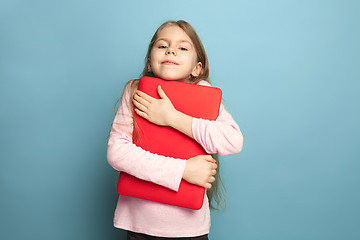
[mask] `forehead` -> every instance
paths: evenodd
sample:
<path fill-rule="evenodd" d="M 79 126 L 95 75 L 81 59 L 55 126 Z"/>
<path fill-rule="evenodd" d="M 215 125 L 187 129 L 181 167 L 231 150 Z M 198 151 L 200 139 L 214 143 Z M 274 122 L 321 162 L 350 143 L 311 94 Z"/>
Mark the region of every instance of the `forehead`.
<path fill-rule="evenodd" d="M 182 41 L 186 41 L 192 44 L 192 41 L 185 31 L 178 26 L 174 25 L 176 26 L 167 26 L 162 29 L 158 32 L 157 41 L 159 40 L 163 40 Z"/>

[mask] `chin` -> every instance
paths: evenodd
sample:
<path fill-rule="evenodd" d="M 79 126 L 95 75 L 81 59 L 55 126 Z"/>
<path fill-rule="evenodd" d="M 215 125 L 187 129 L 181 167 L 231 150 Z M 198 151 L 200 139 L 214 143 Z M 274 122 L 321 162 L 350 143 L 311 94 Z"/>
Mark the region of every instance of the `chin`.
<path fill-rule="evenodd" d="M 172 74 L 160 74 L 158 75 L 157 76 L 157 77 L 168 81 L 186 81 L 187 77 L 185 76 L 181 76 L 177 75 L 175 76 Z"/>
<path fill-rule="evenodd" d="M 179 81 L 184 79 L 175 76 L 167 75 L 162 75 L 158 76 L 158 77 L 164 80 L 171 81 Z"/>
<path fill-rule="evenodd" d="M 180 79 L 174 78 L 162 78 L 163 80 L 170 81 L 180 81 Z"/>

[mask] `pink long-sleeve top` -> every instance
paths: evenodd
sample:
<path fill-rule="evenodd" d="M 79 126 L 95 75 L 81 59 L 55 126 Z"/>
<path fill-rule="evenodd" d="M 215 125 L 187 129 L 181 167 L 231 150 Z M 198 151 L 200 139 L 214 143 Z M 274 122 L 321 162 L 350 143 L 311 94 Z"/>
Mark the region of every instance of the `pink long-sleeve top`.
<path fill-rule="evenodd" d="M 179 159 L 157 155 L 144 150 L 132 143 L 132 138 L 133 120 L 130 105 L 130 89 L 129 84 L 124 91 L 121 103 L 116 114 L 110 133 L 108 144 L 107 158 L 110 165 L 116 170 L 126 172 L 138 178 L 156 183 L 173 190 L 177 192 L 182 177 L 186 162 L 184 159 Z M 209 233 L 210 225 L 210 211 L 207 197 L 205 193 L 202 209 L 198 210 L 193 210 L 120 195 L 118 201 L 114 217 L 114 226 L 118 228 L 160 237 L 190 237 L 203 235 Z M 218 117 L 215 121 L 211 121 L 203 119 L 193 118 L 192 124 L 192 128 L 194 139 L 210 154 L 219 153 L 219 155 L 235 154 L 241 151 L 243 142 L 243 137 L 239 127 L 221 103 Z M 208 82 L 200 80 L 199 85 L 204 85 L 211 86 Z"/>

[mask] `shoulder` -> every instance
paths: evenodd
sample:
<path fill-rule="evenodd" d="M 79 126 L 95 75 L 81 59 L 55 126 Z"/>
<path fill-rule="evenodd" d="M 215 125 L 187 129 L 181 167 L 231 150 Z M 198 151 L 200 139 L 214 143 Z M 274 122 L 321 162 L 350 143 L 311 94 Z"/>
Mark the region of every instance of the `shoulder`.
<path fill-rule="evenodd" d="M 132 79 L 134 80 L 129 80 L 125 85 L 123 91 L 123 96 L 126 95 L 132 95 L 137 89 L 139 85 L 139 79 Z"/>
<path fill-rule="evenodd" d="M 208 81 L 202 80 L 201 80 L 196 84 L 198 85 L 207 86 L 211 86 L 211 85 Z"/>
<path fill-rule="evenodd" d="M 140 80 L 138 79 L 131 79 L 133 80 L 129 80 L 125 85 L 124 91 L 125 91 L 136 88 L 137 90 L 139 83 Z"/>

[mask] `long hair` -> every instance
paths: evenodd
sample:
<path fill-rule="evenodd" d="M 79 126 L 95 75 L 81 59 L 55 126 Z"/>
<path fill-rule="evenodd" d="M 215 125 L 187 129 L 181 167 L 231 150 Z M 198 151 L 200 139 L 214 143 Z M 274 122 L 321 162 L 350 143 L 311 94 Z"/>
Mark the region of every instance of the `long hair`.
<path fill-rule="evenodd" d="M 197 61 L 202 63 L 202 68 L 199 75 L 195 77 L 190 75 L 188 80 L 190 83 L 197 84 L 199 81 L 204 80 L 210 83 L 209 74 L 209 66 L 208 59 L 206 54 L 205 49 L 200 39 L 197 34 L 193 28 L 190 24 L 183 20 L 177 21 L 168 21 L 164 23 L 157 29 L 152 38 L 149 45 L 145 59 L 145 64 L 144 68 L 140 77 L 147 76 L 156 77 L 151 70 L 150 66 L 151 58 L 151 52 L 154 45 L 158 37 L 159 32 L 166 27 L 171 26 L 177 26 L 181 28 L 191 39 L 196 51 L 197 57 Z M 218 166 L 217 170 L 217 174 L 215 176 L 215 182 L 212 183 L 212 187 L 206 191 L 209 200 L 209 204 L 211 209 L 215 210 L 224 209 L 225 207 L 225 196 L 226 190 L 220 176 L 220 163 L 219 159 L 218 154 L 214 154 L 211 156 L 215 159 Z M 137 89 L 139 84 L 139 79 L 134 79 L 136 80 L 131 80 L 127 83 L 130 87 L 130 104 L 131 110 L 134 110 L 134 106 L 131 100 L 133 97 Z M 137 126 L 135 121 L 133 121 L 134 130 L 133 133 L 133 139 L 135 139 L 139 130 Z"/>

